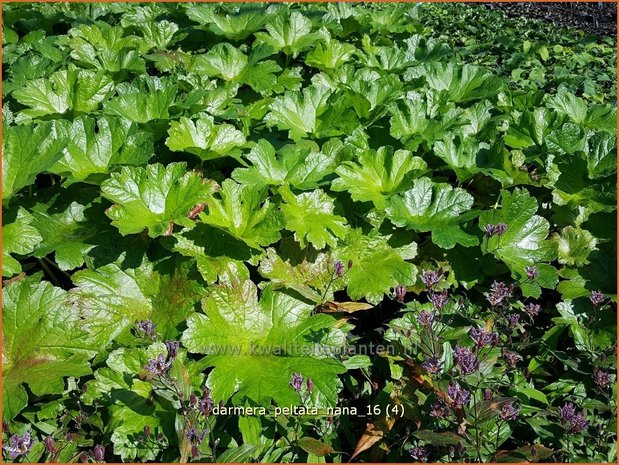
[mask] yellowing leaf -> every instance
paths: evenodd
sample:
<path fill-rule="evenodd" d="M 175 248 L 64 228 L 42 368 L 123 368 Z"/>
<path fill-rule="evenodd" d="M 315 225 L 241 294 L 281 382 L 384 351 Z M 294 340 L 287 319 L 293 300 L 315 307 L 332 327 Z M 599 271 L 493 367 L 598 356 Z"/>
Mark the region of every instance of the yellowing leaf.
<path fill-rule="evenodd" d="M 339 302 L 327 301 L 321 306 L 321 311 L 327 313 L 354 313 L 359 311 L 368 310 L 374 308 L 374 306 L 366 303 L 360 302 Z"/>

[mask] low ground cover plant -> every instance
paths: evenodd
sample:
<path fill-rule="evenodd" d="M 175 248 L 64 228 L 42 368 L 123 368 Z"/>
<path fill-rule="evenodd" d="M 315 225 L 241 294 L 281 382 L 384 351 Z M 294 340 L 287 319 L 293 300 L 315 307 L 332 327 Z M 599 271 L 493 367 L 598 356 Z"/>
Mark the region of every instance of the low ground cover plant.
<path fill-rule="evenodd" d="M 390 461 L 398 462 L 616 461 L 616 40 L 505 16 L 482 6 L 447 4 L 381 4 L 3 3 L 2 262 L 2 439 L 4 460 L 19 462 L 295 462 Z"/>

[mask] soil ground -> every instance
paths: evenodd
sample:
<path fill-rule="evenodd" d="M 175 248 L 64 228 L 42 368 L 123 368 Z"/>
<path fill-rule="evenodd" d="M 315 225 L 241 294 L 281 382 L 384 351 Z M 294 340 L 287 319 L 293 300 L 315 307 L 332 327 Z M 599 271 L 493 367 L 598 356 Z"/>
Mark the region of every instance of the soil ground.
<path fill-rule="evenodd" d="M 507 2 L 486 3 L 487 8 L 504 10 L 508 16 L 517 16 L 537 19 L 552 22 L 559 26 L 580 29 L 591 34 L 616 36 L 617 6 L 616 2 L 561 2 L 557 3 Z"/>

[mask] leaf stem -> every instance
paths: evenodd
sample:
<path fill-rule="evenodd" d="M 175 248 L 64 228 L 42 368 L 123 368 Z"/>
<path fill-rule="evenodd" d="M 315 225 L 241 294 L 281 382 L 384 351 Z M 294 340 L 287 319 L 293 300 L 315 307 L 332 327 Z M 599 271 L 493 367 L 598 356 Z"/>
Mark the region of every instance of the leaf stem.
<path fill-rule="evenodd" d="M 58 287 L 62 287 L 60 282 L 49 267 L 47 265 L 44 260 L 45 259 L 38 259 L 39 263 L 47 276 L 54 286 Z"/>
<path fill-rule="evenodd" d="M 52 266 L 64 275 L 66 278 L 71 279 L 71 275 L 67 272 L 66 271 L 61 269 L 57 263 L 50 259 L 46 257 L 42 257 L 42 261 L 43 260 Z"/>
<path fill-rule="evenodd" d="M 321 295 L 321 300 L 320 304 L 321 306 L 324 305 L 326 297 L 327 294 L 334 280 L 334 273 L 331 273 L 330 279 L 329 282 L 325 288 L 322 297 Z"/>
<path fill-rule="evenodd" d="M 500 433 L 502 425 L 502 420 L 499 420 L 497 428 L 497 432 L 495 446 L 495 459 L 498 452 L 499 442 L 500 437 Z"/>
<path fill-rule="evenodd" d="M 481 383 L 479 370 L 477 376 L 477 383 L 475 389 L 473 393 L 473 403 L 475 426 L 475 442 L 477 457 L 478 462 L 482 462 L 480 450 L 479 428 L 478 421 L 478 416 L 476 396 L 477 392 L 478 392 L 480 383 Z"/>
<path fill-rule="evenodd" d="M 502 198 L 502 191 L 503 190 L 499 191 L 499 195 L 498 196 L 495 204 L 493 208 L 495 210 L 497 209 L 500 202 Z"/>

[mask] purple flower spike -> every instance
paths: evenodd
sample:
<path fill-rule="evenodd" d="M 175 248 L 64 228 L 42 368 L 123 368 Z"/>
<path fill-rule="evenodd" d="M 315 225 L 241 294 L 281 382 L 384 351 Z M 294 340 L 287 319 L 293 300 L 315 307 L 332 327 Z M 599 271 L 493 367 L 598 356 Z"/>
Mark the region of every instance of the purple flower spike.
<path fill-rule="evenodd" d="M 440 282 L 443 276 L 444 272 L 442 269 L 435 271 L 431 270 L 427 270 L 422 273 L 421 278 L 422 281 L 425 285 L 428 290 L 432 289 L 434 286 Z"/>
<path fill-rule="evenodd" d="M 575 406 L 571 403 L 567 403 L 560 407 L 559 408 L 559 414 L 562 422 L 566 422 L 571 420 L 571 419 L 575 414 Z"/>
<path fill-rule="evenodd" d="M 488 331 L 484 328 L 471 328 L 470 333 L 471 338 L 475 341 L 477 347 L 482 348 L 488 346 L 493 346 L 498 344 L 499 340 L 498 334 Z"/>
<path fill-rule="evenodd" d="M 500 418 L 507 421 L 510 420 L 514 420 L 517 418 L 520 411 L 520 407 L 513 402 L 508 402 L 510 403 L 503 404 L 499 413 Z"/>
<path fill-rule="evenodd" d="M 576 412 L 575 406 L 571 403 L 567 403 L 559 408 L 559 414 L 561 422 L 564 428 L 568 433 L 575 434 L 580 432 L 588 427 L 588 422 L 582 412 Z"/>
<path fill-rule="evenodd" d="M 179 341 L 166 341 L 165 343 L 167 350 L 168 354 L 168 358 L 171 359 L 175 358 L 177 356 L 180 345 Z"/>
<path fill-rule="evenodd" d="M 309 379 L 306 380 L 306 384 L 309 395 L 310 394 L 313 392 L 313 387 L 314 385 L 312 379 L 307 378 Z"/>
<path fill-rule="evenodd" d="M 412 459 L 417 461 L 420 462 L 428 462 L 429 452 L 428 448 L 424 446 L 425 447 L 412 447 L 409 451 L 410 454 Z"/>
<path fill-rule="evenodd" d="M 395 293 L 396 299 L 399 303 L 403 303 L 407 291 L 405 286 L 401 285 L 398 285 L 395 289 Z"/>
<path fill-rule="evenodd" d="M 495 234 L 499 236 L 501 236 L 506 232 L 508 227 L 507 224 L 503 223 L 498 223 L 495 227 Z"/>
<path fill-rule="evenodd" d="M 495 234 L 495 229 L 496 229 L 495 225 L 491 224 L 487 224 L 484 228 L 487 236 L 490 237 L 494 236 Z"/>
<path fill-rule="evenodd" d="M 448 415 L 448 408 L 447 404 L 443 401 L 439 400 L 433 404 L 430 413 L 430 415 L 434 417 L 439 419 L 444 418 Z"/>
<path fill-rule="evenodd" d="M 469 391 L 460 387 L 459 383 L 455 382 L 448 385 L 448 390 L 447 392 L 448 396 L 452 402 L 454 408 L 461 408 L 468 403 L 470 395 Z"/>
<path fill-rule="evenodd" d="M 479 359 L 469 348 L 460 346 L 456 346 L 455 351 L 455 356 L 457 364 L 459 365 L 463 375 L 467 375 L 473 373 L 478 369 L 479 365 Z"/>
<path fill-rule="evenodd" d="M 575 434 L 579 433 L 582 431 L 587 429 L 590 423 L 586 419 L 582 413 L 578 413 L 572 418 L 571 422 L 571 426 L 568 432 Z"/>
<path fill-rule="evenodd" d="M 434 320 L 434 315 L 432 312 L 422 311 L 417 318 L 418 323 L 426 329 L 428 329 L 431 327 Z"/>
<path fill-rule="evenodd" d="M 443 363 L 435 356 L 428 358 L 422 363 L 422 367 L 430 374 L 436 374 L 442 369 Z"/>
<path fill-rule="evenodd" d="M 214 407 L 214 402 L 211 396 L 210 389 L 204 387 L 202 396 L 200 400 L 198 401 L 197 406 L 198 410 L 206 417 L 208 417 Z"/>
<path fill-rule="evenodd" d="M 596 290 L 597 291 L 592 291 L 589 297 L 590 300 L 594 307 L 598 308 L 599 307 L 604 303 L 606 299 L 605 295 L 601 292 Z"/>
<path fill-rule="evenodd" d="M 334 262 L 334 271 L 336 276 L 338 277 L 342 277 L 345 271 L 344 270 L 344 263 L 338 260 Z"/>
<path fill-rule="evenodd" d="M 512 314 L 508 316 L 509 326 L 509 327 L 512 331 L 514 329 L 518 326 L 520 319 L 520 315 L 518 314 Z"/>
<path fill-rule="evenodd" d="M 513 290 L 513 285 L 508 286 L 501 282 L 494 281 L 490 289 L 491 292 L 486 295 L 488 302 L 494 307 L 502 305 L 511 297 Z"/>
<path fill-rule="evenodd" d="M 101 462 L 104 460 L 105 454 L 105 447 L 102 445 L 95 445 L 93 449 L 93 455 L 95 459 L 97 462 Z"/>
<path fill-rule="evenodd" d="M 429 295 L 430 300 L 436 310 L 441 311 L 442 309 L 447 303 L 449 299 L 449 295 L 447 289 L 439 293 L 431 292 Z"/>
<path fill-rule="evenodd" d="M 144 320 L 140 321 L 136 321 L 135 326 L 138 333 L 143 336 L 154 340 L 157 336 L 155 331 L 156 325 L 150 320 Z"/>
<path fill-rule="evenodd" d="M 303 377 L 301 374 L 293 373 L 291 378 L 290 385 L 292 386 L 294 390 L 298 392 L 301 390 L 303 382 Z"/>
<path fill-rule="evenodd" d="M 34 442 L 29 431 L 21 435 L 15 434 L 10 437 L 8 446 L 6 444 L 2 447 L 10 453 L 10 459 L 14 459 L 20 456 L 26 455 L 31 449 Z"/>
<path fill-rule="evenodd" d="M 536 280 L 539 275 L 539 271 L 537 267 L 535 266 L 529 266 L 525 267 L 525 272 L 528 279 L 532 281 Z"/>
<path fill-rule="evenodd" d="M 538 304 L 532 303 L 528 303 L 524 308 L 524 312 L 527 313 L 530 317 L 534 317 L 538 315 L 539 314 L 541 310 L 541 306 Z"/>
<path fill-rule="evenodd" d="M 167 373 L 171 365 L 171 362 L 166 362 L 166 357 L 162 354 L 160 354 L 154 359 L 149 360 L 145 368 L 148 372 L 156 376 L 163 375 Z"/>
<path fill-rule="evenodd" d="M 48 453 L 53 454 L 55 451 L 55 443 L 54 439 L 50 436 L 49 436 L 44 440 L 45 447 Z"/>
<path fill-rule="evenodd" d="M 603 371 L 596 367 L 594 369 L 594 378 L 596 385 L 602 389 L 606 389 L 610 383 L 611 379 L 611 377 L 609 373 Z"/>
<path fill-rule="evenodd" d="M 521 361 L 523 360 L 522 356 L 515 352 L 511 351 L 504 351 L 502 355 L 509 367 L 513 367 L 518 363 L 516 362 Z"/>
<path fill-rule="evenodd" d="M 495 225 L 493 224 L 489 224 L 484 227 L 486 234 L 488 237 L 492 237 L 496 235 L 501 236 L 505 233 L 507 229 L 507 225 L 504 223 L 499 223 Z"/>
<path fill-rule="evenodd" d="M 186 436 L 192 444 L 197 445 L 201 444 L 205 436 L 206 432 L 206 430 L 199 431 L 195 428 L 191 428 L 186 432 Z"/>

